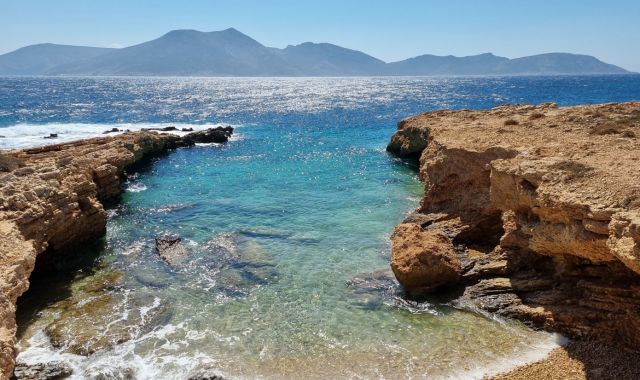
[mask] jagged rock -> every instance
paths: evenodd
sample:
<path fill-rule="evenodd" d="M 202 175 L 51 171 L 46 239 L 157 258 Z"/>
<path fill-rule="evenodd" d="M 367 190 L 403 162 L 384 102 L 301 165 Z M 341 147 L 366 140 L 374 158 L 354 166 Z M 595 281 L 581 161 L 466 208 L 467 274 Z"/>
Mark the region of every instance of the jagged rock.
<path fill-rule="evenodd" d="M 122 190 L 121 182 L 126 168 L 146 157 L 157 155 L 174 148 L 193 145 L 190 141 L 183 140 L 180 136 L 142 131 L 107 137 L 103 137 L 0 153 L 0 251 L 0 378 L 9 377 L 12 372 L 15 355 L 15 304 L 17 299 L 28 287 L 28 280 L 37 257 L 56 258 L 65 253 L 78 252 L 73 248 L 96 240 L 104 234 L 107 217 L 102 202 L 117 198 Z"/>
<path fill-rule="evenodd" d="M 460 261 L 457 257 L 451 241 L 444 235 L 423 230 L 419 224 L 401 224 L 396 227 L 392 237 L 392 252 L 391 267 L 398 281 L 410 292 L 429 291 L 445 284 L 453 284 L 461 279 L 462 270 Z"/>
<path fill-rule="evenodd" d="M 185 247 L 181 244 L 182 239 L 179 237 L 174 237 L 164 236 L 166 237 L 155 238 L 155 247 L 156 251 L 161 258 L 168 263 L 172 265 L 175 265 L 181 262 L 185 257 L 187 253 Z"/>
<path fill-rule="evenodd" d="M 194 132 L 188 134 L 183 137 L 184 140 L 194 143 L 223 143 L 228 141 L 233 132 L 233 128 L 229 126 L 230 127 L 224 127 L 210 128 L 206 130 Z"/>
<path fill-rule="evenodd" d="M 178 128 L 174 126 L 166 126 L 168 127 L 156 128 L 143 128 L 140 130 L 145 131 L 163 131 L 161 132 L 177 131 L 178 129 Z"/>
<path fill-rule="evenodd" d="M 121 130 L 116 127 L 113 128 L 102 133 L 105 134 L 121 132 Z"/>
<path fill-rule="evenodd" d="M 436 268 L 450 264 L 453 252 L 461 262 L 461 277 L 452 276 L 445 284 L 465 287 L 457 302 L 475 310 L 479 308 L 507 317 L 519 319 L 534 326 L 563 332 L 575 336 L 589 336 L 625 342 L 628 346 L 638 348 L 640 337 L 640 184 L 637 179 L 640 172 L 640 102 L 558 108 L 556 104 L 502 106 L 486 111 L 438 111 L 412 117 L 401 122 L 387 149 L 403 155 L 420 155 L 420 176 L 425 184 L 425 194 L 417 214 L 410 216 L 411 228 L 406 224 L 399 225 L 400 233 L 394 234 L 392 267 L 399 281 L 409 289 L 430 282 L 431 274 L 420 259 L 427 257 L 426 266 Z M 430 247 L 439 254 L 425 254 L 425 246 Z M 440 236 L 439 244 L 434 244 L 434 236 Z"/>
<path fill-rule="evenodd" d="M 73 374 L 72 368 L 66 363 L 58 361 L 43 363 L 29 364 L 17 362 L 14 371 L 14 378 L 17 380 L 54 380 L 65 379 Z"/>

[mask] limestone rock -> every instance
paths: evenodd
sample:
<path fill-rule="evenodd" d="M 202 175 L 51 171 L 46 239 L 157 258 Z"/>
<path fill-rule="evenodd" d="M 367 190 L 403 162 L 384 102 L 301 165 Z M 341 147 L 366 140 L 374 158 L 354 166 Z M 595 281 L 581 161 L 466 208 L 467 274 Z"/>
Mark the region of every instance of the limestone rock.
<path fill-rule="evenodd" d="M 429 287 L 434 277 L 429 268 L 450 268 L 454 251 L 460 261 L 461 279 L 451 276 L 447 283 L 459 283 L 466 288 L 457 302 L 474 310 L 479 308 L 507 317 L 519 319 L 535 326 L 578 336 L 588 336 L 622 341 L 635 348 L 640 344 L 640 307 L 640 143 L 640 102 L 558 108 L 555 104 L 501 106 L 485 111 L 436 111 L 408 118 L 401 122 L 388 147 L 389 151 L 420 156 L 420 176 L 425 184 L 425 195 L 418 211 L 410 217 L 411 224 L 400 224 L 393 236 L 392 268 L 404 288 Z"/>
<path fill-rule="evenodd" d="M 160 154 L 170 149 L 193 145 L 193 141 L 174 135 L 143 131 L 26 149 L 19 151 L 0 151 L 0 378 L 8 378 L 12 372 L 15 355 L 15 301 L 28 287 L 28 281 L 36 259 L 45 267 L 44 260 L 55 260 L 63 258 L 64 253 L 75 252 L 74 248 L 95 241 L 105 233 L 107 215 L 102 204 L 106 200 L 116 199 L 122 191 L 121 183 L 126 169 L 143 158 Z"/>

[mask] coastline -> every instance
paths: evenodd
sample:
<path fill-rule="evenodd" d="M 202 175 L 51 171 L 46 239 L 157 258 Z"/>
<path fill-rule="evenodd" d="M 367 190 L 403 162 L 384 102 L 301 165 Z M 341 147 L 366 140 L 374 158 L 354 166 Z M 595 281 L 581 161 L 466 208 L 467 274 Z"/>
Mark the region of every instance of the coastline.
<path fill-rule="evenodd" d="M 550 103 L 538 105 L 506 105 L 483 111 L 434 111 L 401 120 L 386 150 L 403 157 L 420 159 L 420 180 L 425 183 L 425 194 L 418 209 L 397 226 L 393 235 L 391 265 L 396 277 L 410 295 L 434 294 L 463 309 L 520 321 L 533 328 L 562 333 L 573 339 L 567 346 L 555 349 L 544 359 L 489 378 L 501 379 L 540 378 L 602 378 L 614 373 L 620 378 L 637 378 L 640 371 L 635 351 L 639 340 L 637 306 L 640 302 L 640 189 L 634 179 L 639 169 L 640 102 L 563 107 Z"/>
<path fill-rule="evenodd" d="M 125 171 L 136 164 L 177 148 L 193 146 L 197 143 L 227 142 L 234 129 L 220 127 L 179 136 L 152 131 L 130 132 L 115 136 L 95 138 L 20 150 L 0 152 L 0 192 L 3 196 L 0 202 L 0 258 L 0 375 L 8 379 L 12 373 L 16 354 L 15 343 L 16 326 L 15 315 L 17 298 L 29 288 L 29 277 L 36 266 L 45 266 L 67 255 L 71 255 L 86 243 L 101 237 L 105 233 L 107 216 L 103 203 L 117 200 L 121 192 Z"/>
<path fill-rule="evenodd" d="M 555 349 L 542 359 L 529 364 L 523 365 L 496 375 L 484 377 L 484 380 L 526 380 L 536 378 L 554 380 L 619 379 L 636 379 L 640 377 L 640 369 L 637 365 L 640 354 L 627 352 L 621 347 L 595 341 L 570 341 L 567 345 Z"/>

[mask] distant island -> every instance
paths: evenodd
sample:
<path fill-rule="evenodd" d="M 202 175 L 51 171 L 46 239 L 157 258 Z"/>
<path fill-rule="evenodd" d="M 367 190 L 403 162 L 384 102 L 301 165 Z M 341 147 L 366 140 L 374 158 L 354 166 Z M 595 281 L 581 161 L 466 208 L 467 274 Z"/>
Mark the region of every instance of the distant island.
<path fill-rule="evenodd" d="M 359 51 L 327 43 L 315 43 L 307 42 L 294 46 L 290 45 L 283 49 L 267 47 L 235 29 L 231 28 L 222 31 L 204 32 L 193 30 L 178 30 L 172 31 L 154 40 L 119 49 L 46 44 L 30 45 L 0 56 L 0 75 L 6 76 L 59 75 L 76 76 L 348 76 L 441 76 L 464 75 L 519 75 L 624 74 L 629 72 L 623 68 L 603 62 L 592 56 L 564 53 L 549 53 L 512 59 L 496 56 L 490 53 L 464 57 L 423 55 L 397 62 L 388 63 Z"/>

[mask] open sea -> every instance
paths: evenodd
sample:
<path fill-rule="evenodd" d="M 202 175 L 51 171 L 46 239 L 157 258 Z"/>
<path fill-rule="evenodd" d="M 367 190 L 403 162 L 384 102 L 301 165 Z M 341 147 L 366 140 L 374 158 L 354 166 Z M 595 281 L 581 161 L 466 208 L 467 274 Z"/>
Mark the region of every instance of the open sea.
<path fill-rule="evenodd" d="M 395 225 L 417 206 L 423 192 L 414 163 L 402 161 L 384 151 L 398 120 L 416 113 L 445 108 L 483 109 L 506 103 L 556 102 L 560 105 L 640 100 L 640 75 L 611 76 L 400 78 L 0 78 L 0 149 L 12 149 L 95 136 L 115 127 L 129 130 L 170 125 L 200 129 L 216 125 L 232 125 L 237 129 L 227 145 L 203 145 L 174 151 L 130 171 L 121 203 L 110 205 L 106 237 L 81 251 L 72 253 L 73 260 L 55 276 L 37 281 L 18 303 L 20 362 L 67 361 L 74 369 L 73 379 L 184 379 L 207 372 L 233 379 L 332 378 L 373 379 L 478 378 L 542 356 L 558 345 L 559 337 L 429 300 L 422 302 L 407 301 L 389 273 L 390 235 Z M 167 234 L 181 237 L 189 255 L 181 262 L 170 266 L 155 254 L 154 238 Z M 57 132 L 57 141 L 42 137 Z"/>

